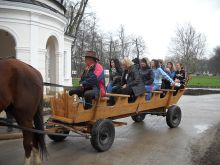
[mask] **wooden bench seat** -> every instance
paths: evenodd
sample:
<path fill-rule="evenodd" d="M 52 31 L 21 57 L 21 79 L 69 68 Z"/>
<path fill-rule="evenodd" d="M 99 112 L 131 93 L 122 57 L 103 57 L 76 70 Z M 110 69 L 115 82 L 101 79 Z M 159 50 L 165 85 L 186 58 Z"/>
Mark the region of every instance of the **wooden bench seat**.
<path fill-rule="evenodd" d="M 119 97 L 127 97 L 127 98 L 131 96 L 129 95 L 118 94 L 112 93 L 106 93 L 106 96 L 110 96 Z"/>
<path fill-rule="evenodd" d="M 170 91 L 171 92 L 175 92 L 177 90 L 169 89 L 160 89 L 160 91 L 166 92 Z"/>
<path fill-rule="evenodd" d="M 105 100 L 109 100 L 109 97 L 102 97 L 99 99 L 104 101 Z"/>
<path fill-rule="evenodd" d="M 160 91 L 153 91 L 150 93 L 155 93 L 162 94 L 164 92 Z"/>

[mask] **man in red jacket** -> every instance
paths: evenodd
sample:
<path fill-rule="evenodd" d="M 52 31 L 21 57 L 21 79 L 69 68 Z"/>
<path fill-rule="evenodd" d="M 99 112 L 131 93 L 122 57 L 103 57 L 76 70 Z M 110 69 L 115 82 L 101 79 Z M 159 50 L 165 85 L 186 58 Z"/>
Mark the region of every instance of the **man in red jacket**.
<path fill-rule="evenodd" d="M 84 97 L 85 99 L 85 109 L 88 109 L 92 107 L 92 99 L 95 99 L 99 97 L 99 93 L 101 92 L 101 96 L 105 96 L 106 91 L 105 90 L 105 80 L 103 67 L 98 63 L 99 59 L 96 56 L 96 52 L 92 51 L 87 51 L 85 57 L 85 62 L 86 66 L 79 82 L 80 86 L 73 89 L 69 91 L 69 95 L 77 94 L 80 97 Z"/>

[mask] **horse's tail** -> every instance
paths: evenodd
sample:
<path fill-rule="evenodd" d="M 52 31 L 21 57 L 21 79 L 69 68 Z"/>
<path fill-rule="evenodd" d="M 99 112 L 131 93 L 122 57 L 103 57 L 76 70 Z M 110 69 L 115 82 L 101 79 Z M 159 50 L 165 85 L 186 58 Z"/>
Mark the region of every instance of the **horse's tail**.
<path fill-rule="evenodd" d="M 38 106 L 38 109 L 34 117 L 34 123 L 35 129 L 44 131 L 43 113 L 43 94 L 41 97 L 41 100 Z M 41 155 L 42 159 L 45 154 L 46 157 L 48 153 L 47 151 L 45 142 L 45 138 L 44 134 L 41 134 L 35 133 L 34 136 L 36 144 L 39 146 L 40 154 L 41 152 Z"/>

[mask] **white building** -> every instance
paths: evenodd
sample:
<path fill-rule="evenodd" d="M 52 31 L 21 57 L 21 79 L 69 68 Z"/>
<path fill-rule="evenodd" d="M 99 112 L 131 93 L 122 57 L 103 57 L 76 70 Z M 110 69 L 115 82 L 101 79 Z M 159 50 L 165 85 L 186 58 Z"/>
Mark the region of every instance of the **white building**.
<path fill-rule="evenodd" d="M 19 59 L 31 65 L 40 71 L 43 77 L 45 82 L 48 82 L 66 85 L 71 85 L 72 82 L 71 77 L 71 46 L 72 38 L 64 35 L 64 29 L 67 23 L 67 21 L 64 15 L 65 9 L 61 2 L 63 0 L 0 0 L 0 57 L 14 56 Z"/>

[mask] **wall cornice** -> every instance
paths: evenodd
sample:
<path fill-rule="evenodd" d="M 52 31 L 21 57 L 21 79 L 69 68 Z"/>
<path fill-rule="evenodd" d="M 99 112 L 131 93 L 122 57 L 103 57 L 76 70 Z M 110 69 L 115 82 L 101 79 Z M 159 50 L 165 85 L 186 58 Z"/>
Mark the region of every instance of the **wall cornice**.
<path fill-rule="evenodd" d="M 16 2 L 30 4 L 38 6 L 49 9 L 50 10 L 56 13 L 58 13 L 62 15 L 64 14 L 60 12 L 54 8 L 49 5 L 47 5 L 47 4 L 37 0 L 32 1 L 34 0 L 2 0 L 5 1 Z M 54 4 L 65 13 L 66 11 L 65 7 L 59 2 L 55 0 L 47 0 Z"/>
<path fill-rule="evenodd" d="M 44 15 L 52 18 L 57 20 L 63 24 L 66 25 L 67 21 L 67 20 L 64 16 L 64 15 L 59 14 L 47 9 L 48 8 L 44 8 L 40 6 L 38 6 L 31 4 L 17 2 L 13 2 L 4 0 L 2 1 L 0 1 L 0 8 L 16 10 L 27 11 L 41 15 Z"/>

